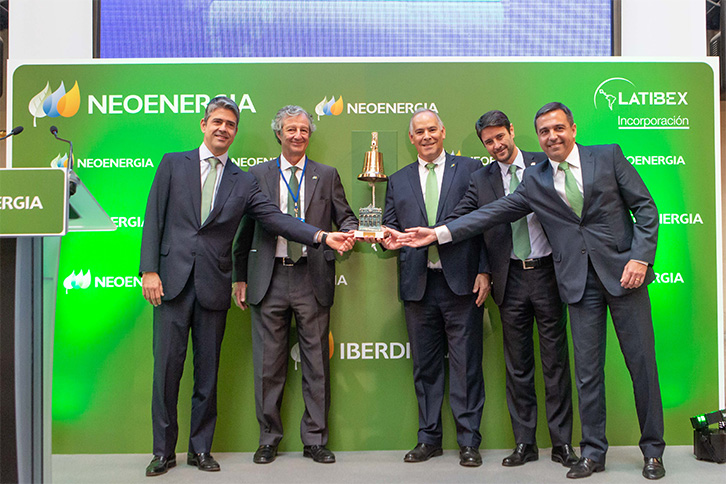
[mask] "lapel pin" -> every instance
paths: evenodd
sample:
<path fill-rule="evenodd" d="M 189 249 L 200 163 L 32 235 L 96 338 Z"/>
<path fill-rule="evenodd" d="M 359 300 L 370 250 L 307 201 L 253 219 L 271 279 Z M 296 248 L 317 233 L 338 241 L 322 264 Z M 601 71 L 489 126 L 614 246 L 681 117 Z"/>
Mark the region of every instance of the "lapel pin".
<path fill-rule="evenodd" d="M 455 163 L 452 163 L 451 165 L 452 169 L 455 165 Z"/>
<path fill-rule="evenodd" d="M 316 175 L 312 177 L 313 180 L 317 180 L 318 178 L 318 176 Z"/>

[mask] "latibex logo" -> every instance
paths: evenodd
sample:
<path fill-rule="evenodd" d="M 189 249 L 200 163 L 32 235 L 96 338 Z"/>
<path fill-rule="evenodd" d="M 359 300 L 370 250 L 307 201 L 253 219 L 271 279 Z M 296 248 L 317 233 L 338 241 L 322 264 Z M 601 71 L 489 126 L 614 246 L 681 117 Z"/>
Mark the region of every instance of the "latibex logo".
<path fill-rule="evenodd" d="M 612 77 L 600 83 L 595 89 L 593 96 L 593 101 L 596 109 L 602 106 L 606 106 L 611 111 L 617 106 L 667 106 L 688 105 L 687 98 L 688 92 L 672 91 L 660 91 L 638 90 L 633 82 L 628 79 L 621 77 Z"/>
<path fill-rule="evenodd" d="M 74 270 L 70 275 L 66 277 L 63 283 L 63 286 L 66 290 L 66 295 L 69 290 L 78 289 L 86 289 L 90 286 L 91 282 L 91 274 L 89 269 L 84 275 L 82 269 L 77 275 Z"/>
<path fill-rule="evenodd" d="M 343 101 L 342 96 L 339 96 L 338 100 L 336 101 L 334 96 L 332 96 L 329 101 L 326 96 L 321 102 L 317 104 L 315 108 L 315 112 L 318 116 L 318 121 L 320 118 L 320 116 L 337 116 L 341 114 L 343 110 Z"/>
<path fill-rule="evenodd" d="M 80 105 L 80 92 L 77 80 L 70 91 L 66 92 L 64 84 L 61 80 L 60 86 L 55 91 L 51 92 L 50 85 L 47 81 L 45 88 L 32 98 L 29 103 L 29 112 L 34 117 L 33 126 L 37 127 L 37 118 L 47 117 L 72 117 L 78 112 Z"/>

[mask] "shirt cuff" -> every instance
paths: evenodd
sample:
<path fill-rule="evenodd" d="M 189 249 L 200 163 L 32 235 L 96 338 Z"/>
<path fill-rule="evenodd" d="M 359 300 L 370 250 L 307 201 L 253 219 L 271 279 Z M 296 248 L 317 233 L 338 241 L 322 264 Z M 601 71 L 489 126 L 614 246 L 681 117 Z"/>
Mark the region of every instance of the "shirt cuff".
<path fill-rule="evenodd" d="M 434 228 L 437 239 L 439 244 L 444 244 L 452 242 L 452 236 L 449 230 L 446 225 L 442 225 Z"/>
<path fill-rule="evenodd" d="M 634 259 L 630 259 L 633 261 L 641 264 L 646 266 L 646 268 L 649 264 L 647 262 L 639 260 Z"/>

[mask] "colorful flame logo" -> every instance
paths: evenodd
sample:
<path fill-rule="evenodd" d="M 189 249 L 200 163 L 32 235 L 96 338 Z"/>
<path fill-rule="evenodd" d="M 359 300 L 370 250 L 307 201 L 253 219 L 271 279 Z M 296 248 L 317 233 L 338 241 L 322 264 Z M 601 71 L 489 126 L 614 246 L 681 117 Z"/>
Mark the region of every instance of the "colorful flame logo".
<path fill-rule="evenodd" d="M 46 116 L 53 117 L 71 117 L 78 112 L 80 105 L 80 92 L 77 80 L 70 91 L 66 92 L 64 84 L 61 80 L 60 86 L 53 92 L 51 92 L 49 82 L 47 82 L 45 88 L 31 99 L 29 105 L 29 112 L 34 117 L 33 126 L 37 127 L 37 118 L 41 118 Z"/>
<path fill-rule="evenodd" d="M 68 155 L 69 154 L 65 153 L 62 155 L 59 153 L 50 163 L 50 167 L 53 168 L 67 168 L 68 166 Z"/>
<path fill-rule="evenodd" d="M 341 114 L 343 110 L 343 102 L 341 95 L 336 102 L 334 96 L 332 96 L 329 101 L 326 96 L 321 102 L 317 104 L 315 108 L 315 112 L 318 116 L 318 121 L 320 118 L 320 116 L 328 116 L 332 115 L 337 116 Z"/>
<path fill-rule="evenodd" d="M 66 290 L 66 295 L 69 290 L 78 289 L 85 289 L 89 287 L 91 282 L 91 276 L 89 269 L 84 276 L 82 269 L 77 275 L 74 270 L 68 277 L 66 277 L 63 283 L 63 286 Z"/>

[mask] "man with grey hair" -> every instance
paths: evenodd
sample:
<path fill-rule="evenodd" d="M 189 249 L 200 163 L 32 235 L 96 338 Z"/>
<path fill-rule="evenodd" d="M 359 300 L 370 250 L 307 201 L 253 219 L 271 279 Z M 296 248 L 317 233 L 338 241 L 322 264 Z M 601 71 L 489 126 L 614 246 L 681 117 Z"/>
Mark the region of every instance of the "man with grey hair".
<path fill-rule="evenodd" d="M 235 302 L 243 310 L 249 305 L 251 312 L 256 411 L 260 429 L 259 447 L 253 458 L 254 463 L 263 464 L 274 462 L 283 433 L 280 411 L 287 372 L 290 328 L 293 315 L 296 323 L 302 370 L 302 390 L 305 407 L 301 422 L 301 436 L 304 447 L 303 455 L 321 463 L 335 463 L 335 456 L 327 447 L 330 398 L 329 345 L 329 321 L 335 286 L 335 255 L 332 250 L 307 248 L 281 237 L 276 237 L 258 223 L 245 217 L 241 225 L 234 249 Z M 302 107 L 289 105 L 279 110 L 272 123 L 272 129 L 281 148 L 281 155 L 275 159 L 253 167 L 248 171 L 256 177 L 263 192 L 279 206 L 279 210 L 326 229 L 331 229 L 333 225 L 344 231 L 357 229 L 358 222 L 346 199 L 340 176 L 335 168 L 313 161 L 305 155 L 315 125 L 311 117 Z"/>
<path fill-rule="evenodd" d="M 485 282 L 481 237 L 450 246 L 427 250 L 402 247 L 395 236 L 380 241 L 386 249 L 400 249 L 399 260 L 400 297 L 403 302 L 413 362 L 413 379 L 419 410 L 419 429 L 416 447 L 405 455 L 404 462 L 421 462 L 442 454 L 442 432 L 441 409 L 445 391 L 445 376 L 446 356 L 448 351 L 450 403 L 456 424 L 461 466 L 478 467 L 482 462 L 478 449 L 481 439 L 479 430 L 485 397 L 482 372 L 483 310 L 482 305 L 489 292 L 489 284 Z M 437 113 L 430 110 L 418 110 L 412 116 L 409 127 L 409 137 L 418 154 L 417 160 L 390 176 L 387 188 L 384 216 L 384 226 L 399 231 L 419 225 L 432 226 L 443 220 L 452 212 L 467 190 L 470 175 L 483 166 L 478 160 L 447 154 L 442 146 L 447 132 Z"/>
<path fill-rule="evenodd" d="M 232 242 L 243 215 L 253 217 L 268 231 L 311 246 L 326 244 L 337 250 L 349 250 L 355 242 L 344 233 L 331 234 L 281 213 L 260 190 L 254 177 L 244 172 L 231 162 L 228 151 L 238 131 L 239 109 L 232 99 L 220 96 L 209 101 L 202 121 L 203 143 L 191 151 L 165 154 L 157 169 L 147 202 L 140 257 L 143 297 L 154 306 L 153 327 L 154 376 L 152 397 L 153 459 L 146 469 L 147 477 L 163 474 L 176 465 L 177 423 L 177 402 L 190 331 L 194 356 L 194 384 L 187 463 L 203 471 L 220 471 L 220 466 L 210 453 L 217 416 L 216 398 L 218 365 L 227 312 L 230 306 L 230 289 L 232 281 Z"/>

